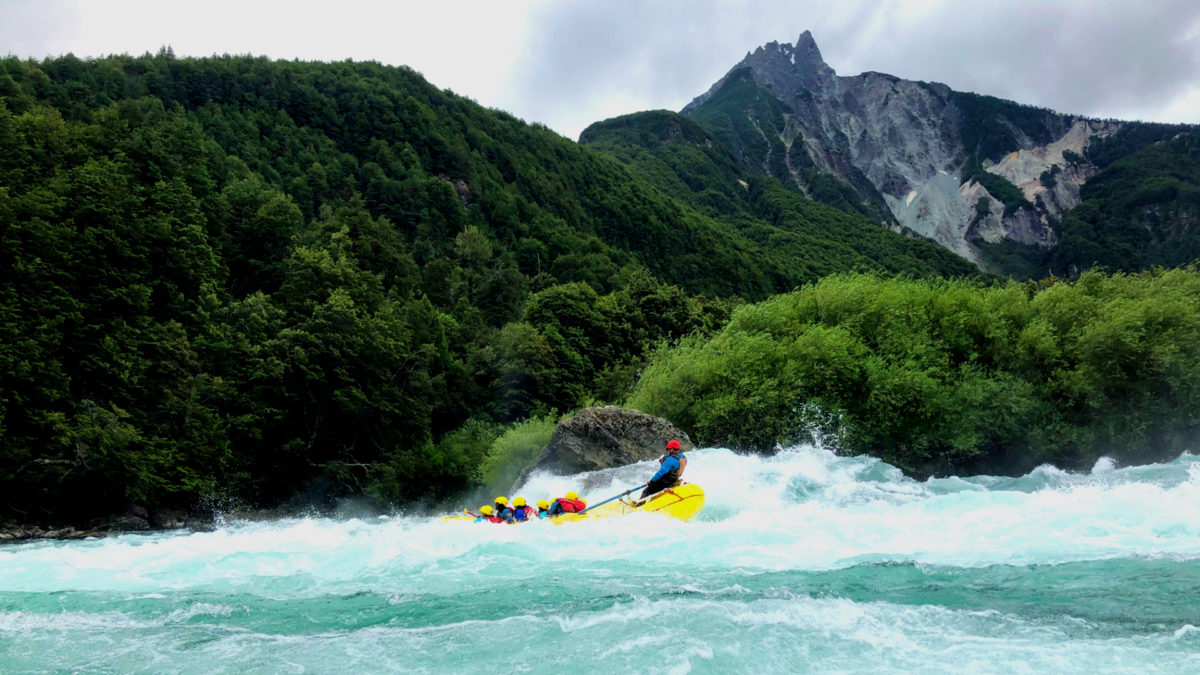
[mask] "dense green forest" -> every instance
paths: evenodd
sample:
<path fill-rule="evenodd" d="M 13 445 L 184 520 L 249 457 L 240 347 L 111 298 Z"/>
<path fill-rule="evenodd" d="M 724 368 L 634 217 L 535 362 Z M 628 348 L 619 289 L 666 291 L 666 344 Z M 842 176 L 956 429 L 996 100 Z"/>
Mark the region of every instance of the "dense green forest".
<path fill-rule="evenodd" d="M 362 493 L 384 501 L 437 498 L 488 480 L 545 429 L 554 414 L 628 395 L 647 352 L 663 341 L 716 332 L 740 302 L 765 299 L 831 272 L 860 269 L 936 276 L 970 274 L 972 267 L 928 242 L 896 235 L 853 215 L 814 204 L 768 180 L 721 191 L 726 204 L 709 209 L 631 172 L 615 158 L 432 86 L 410 69 L 352 62 L 317 64 L 238 57 L 182 59 L 165 53 L 98 59 L 0 59 L 0 515 L 30 520 L 76 519 L 117 511 L 131 502 L 159 508 L 233 499 L 246 504 L 316 503 Z"/>
<path fill-rule="evenodd" d="M 1200 270 L 1191 268 L 1110 276 L 1091 270 L 1076 280 L 981 285 L 970 281 L 884 279 L 865 275 L 837 275 L 765 302 L 737 309 L 728 325 L 714 337 L 695 336 L 657 353 L 639 382 L 629 405 L 671 419 L 689 430 L 700 444 L 761 450 L 818 435 L 830 448 L 878 457 L 913 474 L 1022 473 L 1045 461 L 1064 468 L 1089 468 L 1101 454 L 1132 462 L 1164 460 L 1200 439 Z"/>
<path fill-rule="evenodd" d="M 1166 127 L 1166 138 L 1147 144 L 1112 161 L 1125 134 L 1098 144 L 1087 153 L 1097 162 L 1109 161 L 1099 173 L 1081 188 L 1082 203 L 1067 214 L 1062 224 L 1061 241 L 1050 254 L 1049 268 L 1063 273 L 1100 265 L 1111 270 L 1137 271 L 1154 266 L 1179 266 L 1200 260 L 1200 135 L 1193 130 Z"/>

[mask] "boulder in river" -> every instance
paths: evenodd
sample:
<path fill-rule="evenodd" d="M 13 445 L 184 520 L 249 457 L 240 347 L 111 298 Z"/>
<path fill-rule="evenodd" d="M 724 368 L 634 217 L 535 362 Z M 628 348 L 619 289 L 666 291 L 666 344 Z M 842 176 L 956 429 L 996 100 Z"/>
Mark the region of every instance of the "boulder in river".
<path fill-rule="evenodd" d="M 152 527 L 158 529 L 179 529 L 185 527 L 185 514 L 181 511 L 165 509 L 156 511 L 150 515 L 149 522 Z"/>
<path fill-rule="evenodd" d="M 657 458 L 663 454 L 666 442 L 672 439 L 678 439 L 686 452 L 696 447 L 685 433 L 666 420 L 635 410 L 611 406 L 584 409 L 558 424 L 547 447 L 543 449 L 534 462 L 523 471 L 516 483 L 522 484 L 533 471 L 545 471 L 561 475 L 604 469 Z"/>
<path fill-rule="evenodd" d="M 143 507 L 135 504 L 131 504 L 126 507 L 125 513 L 121 516 L 110 520 L 108 524 L 110 531 L 118 532 L 143 531 L 151 529 L 148 511 Z"/>

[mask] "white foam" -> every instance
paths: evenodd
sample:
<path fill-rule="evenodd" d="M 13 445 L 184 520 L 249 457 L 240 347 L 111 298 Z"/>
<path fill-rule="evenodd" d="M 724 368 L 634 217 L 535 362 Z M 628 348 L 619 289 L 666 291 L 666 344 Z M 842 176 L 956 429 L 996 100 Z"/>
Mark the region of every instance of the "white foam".
<path fill-rule="evenodd" d="M 1065 562 L 1125 556 L 1200 558 L 1200 462 L 1189 454 L 1170 464 L 1073 474 L 1046 465 L 1019 479 L 980 477 L 913 482 L 894 468 L 870 458 L 837 456 L 819 448 L 799 447 L 769 457 L 740 455 L 720 448 L 692 452 L 685 478 L 704 487 L 708 505 L 688 524 L 648 514 L 556 526 L 543 521 L 511 527 L 410 517 L 361 520 L 297 519 L 231 525 L 211 533 L 120 537 L 55 545 L 33 544 L 0 548 L 0 591 L 110 590 L 143 593 L 214 588 L 267 596 L 369 591 L 400 596 L 411 591 L 417 577 L 423 589 L 452 588 L 467 577 L 501 585 L 542 564 L 606 570 L 610 561 L 627 560 L 650 566 L 697 566 L 763 570 L 828 569 L 875 561 L 900 561 L 961 566 Z M 644 481 L 657 466 L 651 461 L 615 470 L 564 477 L 536 475 L 523 487 L 526 498 L 581 489 L 592 503 Z M 277 591 L 273 579 L 287 587 Z"/>

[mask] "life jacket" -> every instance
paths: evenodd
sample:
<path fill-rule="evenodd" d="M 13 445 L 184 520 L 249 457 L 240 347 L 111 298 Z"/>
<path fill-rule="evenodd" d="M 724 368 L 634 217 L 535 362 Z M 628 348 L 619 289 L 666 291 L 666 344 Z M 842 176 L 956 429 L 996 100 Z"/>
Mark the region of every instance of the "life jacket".
<path fill-rule="evenodd" d="M 680 480 L 681 474 L 687 458 L 681 452 L 676 456 L 677 462 L 676 466 L 661 477 L 658 482 L 665 485 L 672 485 Z M 671 455 L 665 455 L 659 460 L 661 465 Z"/>
<path fill-rule="evenodd" d="M 533 509 L 528 506 L 523 506 L 512 510 L 513 520 L 516 522 L 523 522 L 532 519 L 535 514 Z"/>
<path fill-rule="evenodd" d="M 502 523 L 507 522 L 503 519 L 495 516 L 481 516 L 474 521 L 477 522 L 485 521 L 493 523 Z"/>
<path fill-rule="evenodd" d="M 572 500 L 562 497 L 555 500 L 560 506 L 562 511 L 572 513 L 582 511 L 586 508 L 586 503 L 581 500 Z"/>
<path fill-rule="evenodd" d="M 512 522 L 514 519 L 514 511 L 510 508 L 505 508 L 502 510 L 497 512 L 495 516 L 499 518 L 499 522 Z"/>

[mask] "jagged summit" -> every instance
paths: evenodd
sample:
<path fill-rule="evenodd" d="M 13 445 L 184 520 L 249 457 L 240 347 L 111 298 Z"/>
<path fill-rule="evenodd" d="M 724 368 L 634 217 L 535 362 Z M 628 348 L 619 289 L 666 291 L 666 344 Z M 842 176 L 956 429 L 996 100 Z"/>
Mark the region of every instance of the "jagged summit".
<path fill-rule="evenodd" d="M 803 70 L 813 72 L 826 72 L 830 75 L 835 75 L 834 70 L 825 63 L 818 47 L 810 32 L 806 31 L 799 36 L 793 51 L 793 63 Z"/>
<path fill-rule="evenodd" d="M 750 52 L 707 91 L 684 107 L 681 113 L 687 115 L 723 87 L 731 76 L 748 68 L 754 79 L 781 98 L 794 95 L 802 90 L 820 86 L 833 82 L 837 75 L 835 71 L 825 63 L 818 46 L 810 31 L 806 30 L 800 34 L 794 45 L 772 41 Z"/>
<path fill-rule="evenodd" d="M 806 59 L 823 62 L 819 49 L 814 38 L 809 30 L 805 30 L 800 35 L 797 40 L 795 47 L 795 51 L 800 54 L 804 54 Z"/>
<path fill-rule="evenodd" d="M 810 31 L 805 30 L 798 38 L 794 46 L 785 44 L 776 46 L 781 54 L 790 57 L 791 63 L 795 66 L 794 70 L 798 73 L 808 73 L 826 75 L 834 75 L 834 70 L 825 63 L 818 46 Z"/>

